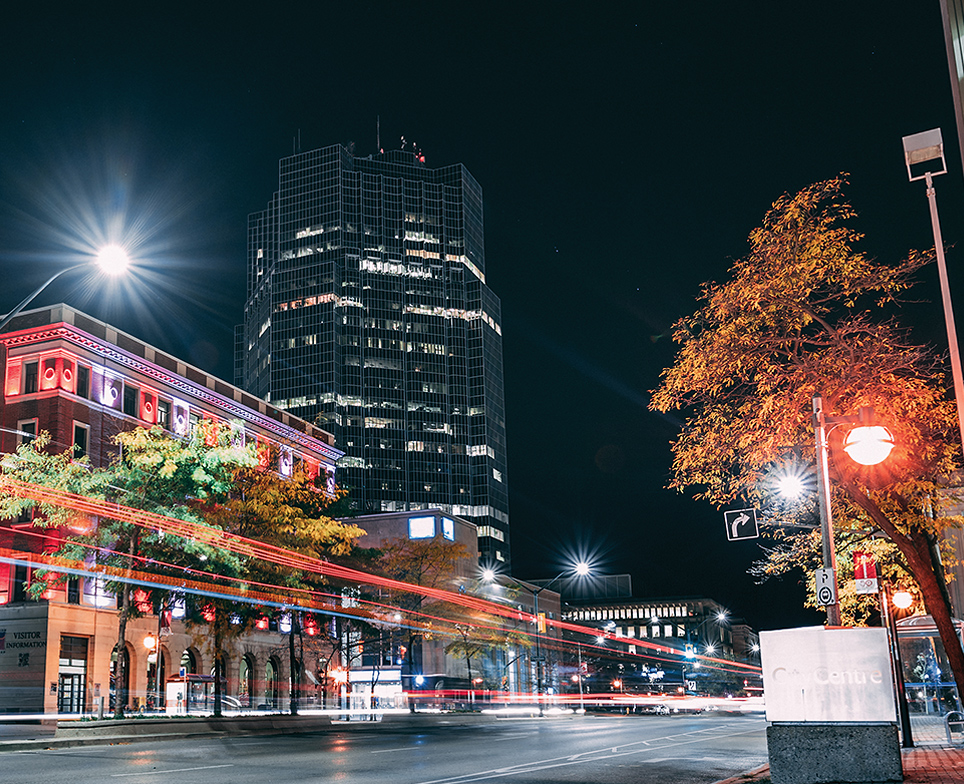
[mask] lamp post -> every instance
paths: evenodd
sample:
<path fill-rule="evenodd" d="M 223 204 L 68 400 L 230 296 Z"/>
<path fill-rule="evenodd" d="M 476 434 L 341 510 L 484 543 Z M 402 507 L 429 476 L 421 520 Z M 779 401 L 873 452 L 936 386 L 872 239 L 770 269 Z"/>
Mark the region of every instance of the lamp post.
<path fill-rule="evenodd" d="M 827 437 L 829 430 L 840 424 L 858 424 L 847 436 L 844 447 L 845 452 L 856 462 L 865 465 L 874 465 L 886 459 L 894 445 L 893 438 L 885 428 L 873 424 L 873 409 L 862 406 L 857 416 L 827 416 L 824 410 L 822 397 L 818 392 L 813 398 L 813 415 L 815 434 L 818 489 L 818 502 L 820 517 L 824 569 L 829 570 L 832 578 L 832 594 L 824 604 L 827 610 L 829 626 L 841 626 L 841 619 L 836 584 L 836 563 L 833 536 L 832 511 L 829 478 L 829 447 Z"/>
<path fill-rule="evenodd" d="M 534 614 L 536 619 L 537 627 L 535 639 L 536 643 L 536 657 L 537 697 L 540 716 L 543 710 L 542 701 L 544 673 L 544 663 L 540 651 L 540 635 L 546 631 L 545 618 L 539 613 L 539 594 L 563 577 L 573 572 L 577 576 L 587 576 L 590 572 L 590 567 L 584 562 L 579 562 L 572 569 L 564 571 L 544 584 L 533 590 Z"/>
<path fill-rule="evenodd" d="M 697 637 L 697 643 L 699 640 L 699 631 L 703 626 L 711 621 L 715 621 L 721 627 L 728 619 L 728 613 L 726 609 L 721 609 L 711 616 L 704 618 L 701 622 L 691 629 L 687 628 L 686 633 L 687 635 L 686 642 L 688 652 L 691 645 L 691 633 Z M 723 641 L 723 637 L 721 632 L 721 644 Z"/>
<path fill-rule="evenodd" d="M 583 703 L 583 673 L 581 653 L 581 646 L 577 641 L 578 678 L 579 694 L 579 709 L 580 713 L 584 713 L 585 711 Z"/>
<path fill-rule="evenodd" d="M 949 349 L 960 433 L 964 447 L 964 379 L 959 351 L 943 245 L 936 200 L 936 191 L 931 177 L 947 173 L 941 130 L 939 128 L 903 137 L 902 141 L 909 181 L 925 180 L 935 247 Z M 942 170 L 933 172 L 929 171 L 915 175 L 911 167 L 930 161 L 940 159 Z"/>
<path fill-rule="evenodd" d="M 118 275 L 124 272 L 129 265 L 129 260 L 125 251 L 117 245 L 108 245 L 99 251 L 93 262 L 103 272 L 109 275 Z M 77 269 L 91 267 L 91 261 L 85 261 L 62 269 L 53 275 L 23 300 L 0 320 L 0 332 L 16 316 L 53 282 L 67 273 Z"/>
<path fill-rule="evenodd" d="M 148 652 L 148 662 L 150 665 L 150 655 L 155 656 L 154 664 L 155 668 L 154 673 L 154 689 L 155 695 L 158 690 L 159 677 L 160 673 L 160 639 L 152 634 L 149 634 L 144 638 L 143 643 Z M 150 680 L 147 685 L 148 695 L 152 692 Z M 155 705 L 155 711 L 158 706 Z"/>
<path fill-rule="evenodd" d="M 579 562 L 570 569 L 565 570 L 542 585 L 534 587 L 524 584 L 514 578 L 507 577 L 521 587 L 531 592 L 533 596 L 533 614 L 537 625 L 535 638 L 536 688 L 536 696 L 540 716 L 543 712 L 542 698 L 544 673 L 541 651 L 541 634 L 546 631 L 545 621 L 539 611 L 539 594 L 565 576 L 573 574 L 580 577 L 588 576 L 592 570 L 586 562 Z M 482 578 L 489 582 L 496 581 L 496 573 L 491 569 L 485 569 Z"/>
<path fill-rule="evenodd" d="M 904 596 L 910 596 L 904 592 L 894 592 L 882 579 L 880 590 L 880 600 L 884 623 L 890 639 L 891 657 L 898 710 L 901 727 L 902 745 L 905 749 L 914 747 L 904 681 L 903 666 L 899 646 L 895 617 L 890 605 L 904 609 L 911 605 L 903 601 Z"/>

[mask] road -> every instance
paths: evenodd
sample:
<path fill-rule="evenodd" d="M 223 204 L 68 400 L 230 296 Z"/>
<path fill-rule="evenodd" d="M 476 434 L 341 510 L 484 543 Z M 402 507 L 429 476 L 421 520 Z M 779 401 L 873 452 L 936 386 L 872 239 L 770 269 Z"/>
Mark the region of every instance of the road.
<path fill-rule="evenodd" d="M 485 781 L 503 781 L 509 784 L 561 783 L 584 784 L 708 784 L 763 764 L 766 760 L 765 722 L 762 717 L 705 714 L 665 716 L 600 716 L 507 720 L 467 727 L 407 727 L 403 721 L 378 725 L 358 723 L 311 735 L 186 740 L 3 753 L 0 761 L 3 781 L 24 784 L 86 784 L 90 783 L 147 784 L 175 781 L 179 784 L 246 784 L 347 782 L 351 784 L 462 784 Z"/>

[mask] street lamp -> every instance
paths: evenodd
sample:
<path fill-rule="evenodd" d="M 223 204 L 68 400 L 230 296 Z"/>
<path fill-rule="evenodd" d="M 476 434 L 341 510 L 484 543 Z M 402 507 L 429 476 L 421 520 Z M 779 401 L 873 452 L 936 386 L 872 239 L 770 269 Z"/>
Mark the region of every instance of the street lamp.
<path fill-rule="evenodd" d="M 858 425 L 847 436 L 844 448 L 849 457 L 864 465 L 875 465 L 888 457 L 894 445 L 893 438 L 887 429 L 873 423 L 873 409 L 861 406 L 858 416 L 829 416 L 824 412 L 822 395 L 818 393 L 813 398 L 813 413 L 817 460 L 818 500 L 821 528 L 823 564 L 824 570 L 829 570 L 832 582 L 832 595 L 828 595 L 823 602 L 818 594 L 818 602 L 826 606 L 829 626 L 841 626 L 841 619 L 836 587 L 836 565 L 833 535 L 832 512 L 829 479 L 829 446 L 827 437 L 830 429 L 840 424 L 854 424 Z"/>
<path fill-rule="evenodd" d="M 74 270 L 84 268 L 89 268 L 92 263 L 98 267 L 101 272 L 113 276 L 119 275 L 126 271 L 130 263 L 126 252 L 118 245 L 108 245 L 101 249 L 94 258 L 93 262 L 89 260 L 63 268 L 48 279 L 0 320 L 0 332 L 16 316 L 53 282 L 65 274 Z"/>
<path fill-rule="evenodd" d="M 160 676 L 160 663 L 159 638 L 149 633 L 143 640 L 144 647 L 148 650 L 148 664 L 151 664 L 151 656 L 154 656 L 154 689 L 155 695 L 159 692 Z M 148 681 L 148 692 L 150 693 L 151 689 L 151 685 Z M 159 707 L 155 705 L 155 711 Z"/>
<path fill-rule="evenodd" d="M 534 613 L 537 622 L 536 647 L 537 696 L 540 715 L 543 709 L 542 700 L 544 673 L 544 663 L 540 651 L 540 635 L 546 631 L 545 619 L 539 612 L 539 606 L 538 602 L 540 593 L 571 572 L 580 577 L 588 576 L 592 570 L 586 562 L 578 562 L 569 570 L 565 570 L 544 584 L 533 590 Z"/>
<path fill-rule="evenodd" d="M 964 379 L 959 351 L 943 245 L 936 200 L 936 191 L 931 177 L 947 173 L 941 130 L 939 128 L 903 137 L 903 146 L 909 181 L 925 180 L 938 268 L 949 348 L 962 447 L 964 447 Z M 933 172 L 929 171 L 915 175 L 911 167 L 930 161 L 940 159 L 942 170 Z"/>
<path fill-rule="evenodd" d="M 715 621 L 718 626 L 722 626 L 728 619 L 728 611 L 721 608 L 711 616 L 706 617 L 698 624 L 694 627 L 686 629 L 686 637 L 685 658 L 690 659 L 695 658 L 695 644 L 691 643 L 691 635 L 695 635 L 697 644 L 701 638 L 699 632 L 702 627 L 711 621 Z M 706 653 L 710 653 L 711 643 L 705 643 Z M 723 641 L 723 635 L 721 630 L 720 638 L 721 644 Z"/>
<path fill-rule="evenodd" d="M 902 610 L 907 609 L 913 605 L 914 601 L 913 595 L 909 591 L 903 590 L 898 590 L 891 595 L 891 600 L 895 607 Z"/>
<path fill-rule="evenodd" d="M 880 599 L 884 625 L 887 630 L 890 643 L 891 660 L 901 729 L 902 742 L 903 748 L 912 748 L 914 744 L 904 681 L 903 665 L 900 650 L 895 615 L 890 605 L 900 609 L 908 609 L 913 603 L 913 597 L 908 591 L 895 591 L 882 580 L 880 591 Z"/>
<path fill-rule="evenodd" d="M 569 569 L 565 570 L 545 583 L 534 588 L 508 576 L 508 578 L 524 589 L 529 590 L 533 596 L 533 613 L 537 626 L 535 637 L 536 691 L 539 712 L 542 716 L 543 708 L 542 701 L 544 670 L 540 647 L 541 634 L 546 632 L 545 618 L 539 613 L 539 594 L 565 576 L 573 574 L 580 577 L 588 576 L 591 572 L 591 568 L 587 562 L 578 562 Z M 497 575 L 491 568 L 483 569 L 483 578 L 488 582 L 494 582 Z"/>

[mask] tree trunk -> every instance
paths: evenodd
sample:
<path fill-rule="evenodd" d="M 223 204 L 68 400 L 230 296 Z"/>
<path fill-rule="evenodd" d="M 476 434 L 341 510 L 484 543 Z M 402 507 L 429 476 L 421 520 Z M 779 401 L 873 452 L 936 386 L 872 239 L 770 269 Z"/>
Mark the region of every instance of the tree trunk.
<path fill-rule="evenodd" d="M 876 524 L 900 550 L 921 592 L 927 612 L 933 619 L 948 658 L 957 689 L 959 701 L 964 702 L 964 650 L 953 623 L 949 599 L 940 564 L 935 562 L 928 533 L 915 529 L 906 534 L 896 528 L 890 520 L 870 498 L 851 483 L 845 483 L 846 490 L 852 499 L 867 512 Z"/>
<path fill-rule="evenodd" d="M 222 717 L 222 699 L 221 680 L 223 676 L 222 669 L 223 639 L 222 626 L 222 613 L 220 609 L 216 609 L 213 623 L 214 629 L 214 716 L 218 718 Z"/>
<path fill-rule="evenodd" d="M 291 611 L 291 628 L 289 632 L 289 671 L 290 675 L 289 684 L 289 706 L 291 715 L 298 715 L 298 703 L 299 673 L 296 667 L 295 644 L 295 637 L 296 631 L 299 626 L 297 613 Z"/>
<path fill-rule="evenodd" d="M 414 635 L 410 632 L 408 640 L 408 647 L 406 654 L 408 661 L 409 676 L 412 687 L 415 687 L 414 660 Z M 410 699 L 409 703 L 410 713 L 416 713 L 416 708 L 415 701 Z"/>
<path fill-rule="evenodd" d="M 122 597 L 122 606 L 118 618 L 117 665 L 115 675 L 115 702 L 114 719 L 124 719 L 124 709 L 129 690 L 127 686 L 129 678 L 126 651 L 126 626 L 130 611 L 131 590 L 129 584 L 123 582 Z M 129 554 L 131 558 L 125 572 L 130 576 L 132 559 L 137 550 L 138 537 L 135 533 L 131 538 L 129 544 Z"/>
<path fill-rule="evenodd" d="M 116 646 L 115 693 L 114 719 L 124 719 L 124 706 L 128 697 L 126 685 L 128 680 L 126 649 L 126 628 L 130 607 L 130 589 L 125 583 L 122 595 L 121 609 L 118 615 L 118 637 Z"/>
<path fill-rule="evenodd" d="M 935 623 L 947 656 L 957 688 L 959 701 L 964 701 L 964 651 L 953 622 L 950 605 L 947 599 L 946 585 L 942 591 L 942 576 L 936 573 L 930 557 L 931 549 L 924 535 L 918 532 L 912 532 L 911 537 L 921 563 L 920 569 L 911 567 L 923 597 L 925 607 Z"/>

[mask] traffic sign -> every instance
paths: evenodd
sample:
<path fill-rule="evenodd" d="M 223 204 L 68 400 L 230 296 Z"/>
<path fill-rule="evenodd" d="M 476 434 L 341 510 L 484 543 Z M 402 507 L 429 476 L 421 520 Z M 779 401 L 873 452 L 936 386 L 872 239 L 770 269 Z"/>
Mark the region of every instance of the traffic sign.
<path fill-rule="evenodd" d="M 836 581 L 833 569 L 818 569 L 815 573 L 815 580 L 817 604 L 821 606 L 828 606 L 836 604 Z"/>
<path fill-rule="evenodd" d="M 879 592 L 875 559 L 872 553 L 859 551 L 855 551 L 853 556 L 854 562 L 855 593 L 859 594 L 875 594 Z"/>
<path fill-rule="evenodd" d="M 735 541 L 759 538 L 759 532 L 755 509 L 744 509 L 740 510 L 732 510 L 723 512 L 726 526 L 728 541 Z"/>

